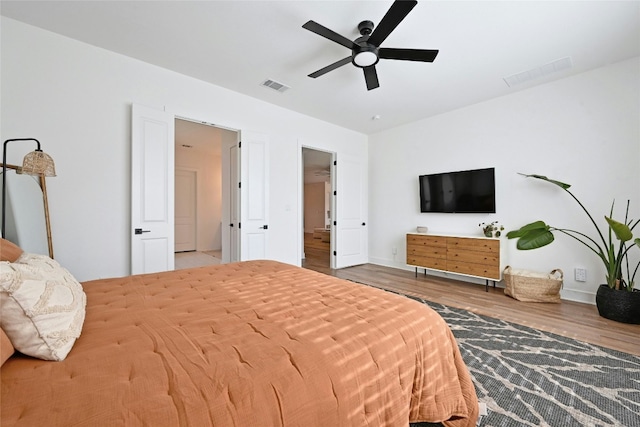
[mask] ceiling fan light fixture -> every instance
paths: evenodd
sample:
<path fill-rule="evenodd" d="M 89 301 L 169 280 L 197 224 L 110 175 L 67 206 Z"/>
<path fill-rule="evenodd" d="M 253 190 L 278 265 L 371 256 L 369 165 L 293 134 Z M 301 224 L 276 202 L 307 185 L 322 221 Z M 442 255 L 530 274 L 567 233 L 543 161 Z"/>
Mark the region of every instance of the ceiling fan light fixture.
<path fill-rule="evenodd" d="M 362 68 L 374 65 L 378 62 L 378 58 L 377 54 L 373 51 L 366 50 L 358 53 L 353 56 L 353 63 L 357 66 Z"/>

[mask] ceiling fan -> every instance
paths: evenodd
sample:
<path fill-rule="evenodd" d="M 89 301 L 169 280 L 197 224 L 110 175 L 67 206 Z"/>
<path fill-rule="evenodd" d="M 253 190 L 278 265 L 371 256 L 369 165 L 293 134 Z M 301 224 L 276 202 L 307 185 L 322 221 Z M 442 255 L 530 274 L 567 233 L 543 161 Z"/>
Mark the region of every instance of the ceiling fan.
<path fill-rule="evenodd" d="M 363 69 L 368 91 L 379 87 L 379 83 L 375 65 L 381 59 L 407 60 L 411 61 L 434 62 L 439 50 L 409 49 L 387 48 L 379 47 L 383 42 L 417 4 L 417 0 L 396 0 L 389 9 L 375 29 L 372 21 L 363 21 L 357 26 L 361 36 L 353 41 L 311 20 L 305 23 L 302 27 L 350 49 L 351 55 L 312 73 L 307 76 L 316 78 L 351 62 L 355 66 Z"/>

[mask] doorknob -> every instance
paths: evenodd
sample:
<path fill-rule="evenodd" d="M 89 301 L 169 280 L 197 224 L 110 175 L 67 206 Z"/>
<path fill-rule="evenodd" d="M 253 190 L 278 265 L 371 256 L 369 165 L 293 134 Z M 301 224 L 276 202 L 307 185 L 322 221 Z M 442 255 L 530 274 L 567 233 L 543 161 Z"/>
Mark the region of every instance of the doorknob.
<path fill-rule="evenodd" d="M 366 223 L 364 222 L 363 221 L 362 226 L 366 226 Z"/>
<path fill-rule="evenodd" d="M 140 235 L 141 234 L 150 232 L 152 230 L 143 230 L 140 228 L 136 228 L 134 231 L 136 235 Z"/>

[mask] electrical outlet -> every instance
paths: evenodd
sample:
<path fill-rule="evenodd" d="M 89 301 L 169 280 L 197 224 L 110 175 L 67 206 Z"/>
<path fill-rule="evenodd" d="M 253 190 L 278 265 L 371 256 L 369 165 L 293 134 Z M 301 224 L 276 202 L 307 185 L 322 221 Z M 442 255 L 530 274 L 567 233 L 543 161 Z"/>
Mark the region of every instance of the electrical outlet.
<path fill-rule="evenodd" d="M 586 269 L 582 268 L 575 268 L 574 271 L 574 275 L 575 281 L 580 282 L 586 282 L 587 280 L 587 273 Z"/>

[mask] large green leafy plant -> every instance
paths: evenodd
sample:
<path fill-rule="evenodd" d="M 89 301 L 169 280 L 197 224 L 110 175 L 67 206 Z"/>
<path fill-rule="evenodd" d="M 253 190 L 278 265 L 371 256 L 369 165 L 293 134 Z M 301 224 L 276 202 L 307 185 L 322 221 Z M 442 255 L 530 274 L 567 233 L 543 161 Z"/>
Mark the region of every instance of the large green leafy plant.
<path fill-rule="evenodd" d="M 628 219 L 629 207 L 629 200 L 627 204 L 624 222 L 620 222 L 613 219 L 614 202 L 612 204 L 610 214 L 604 217 L 608 226 L 608 236 L 605 240 L 605 235 L 595 221 L 591 214 L 569 189 L 570 185 L 559 181 L 553 180 L 541 175 L 521 175 L 542 180 L 558 186 L 570 195 L 579 205 L 586 214 L 597 231 L 599 237 L 595 239 L 584 233 L 571 229 L 555 227 L 547 224 L 543 221 L 535 221 L 520 228 L 507 233 L 508 239 L 517 238 L 517 248 L 523 250 L 529 250 L 546 246 L 554 241 L 554 232 L 559 232 L 567 235 L 581 243 L 595 253 L 605 265 L 607 285 L 611 288 L 632 291 L 634 286 L 634 279 L 640 265 L 640 260 L 633 268 L 633 263 L 629 261 L 628 255 L 630 250 L 635 247 L 640 247 L 640 238 L 633 239 L 633 229 L 639 224 L 640 220 L 632 220 Z M 614 235 L 617 241 L 617 247 L 613 237 Z"/>

